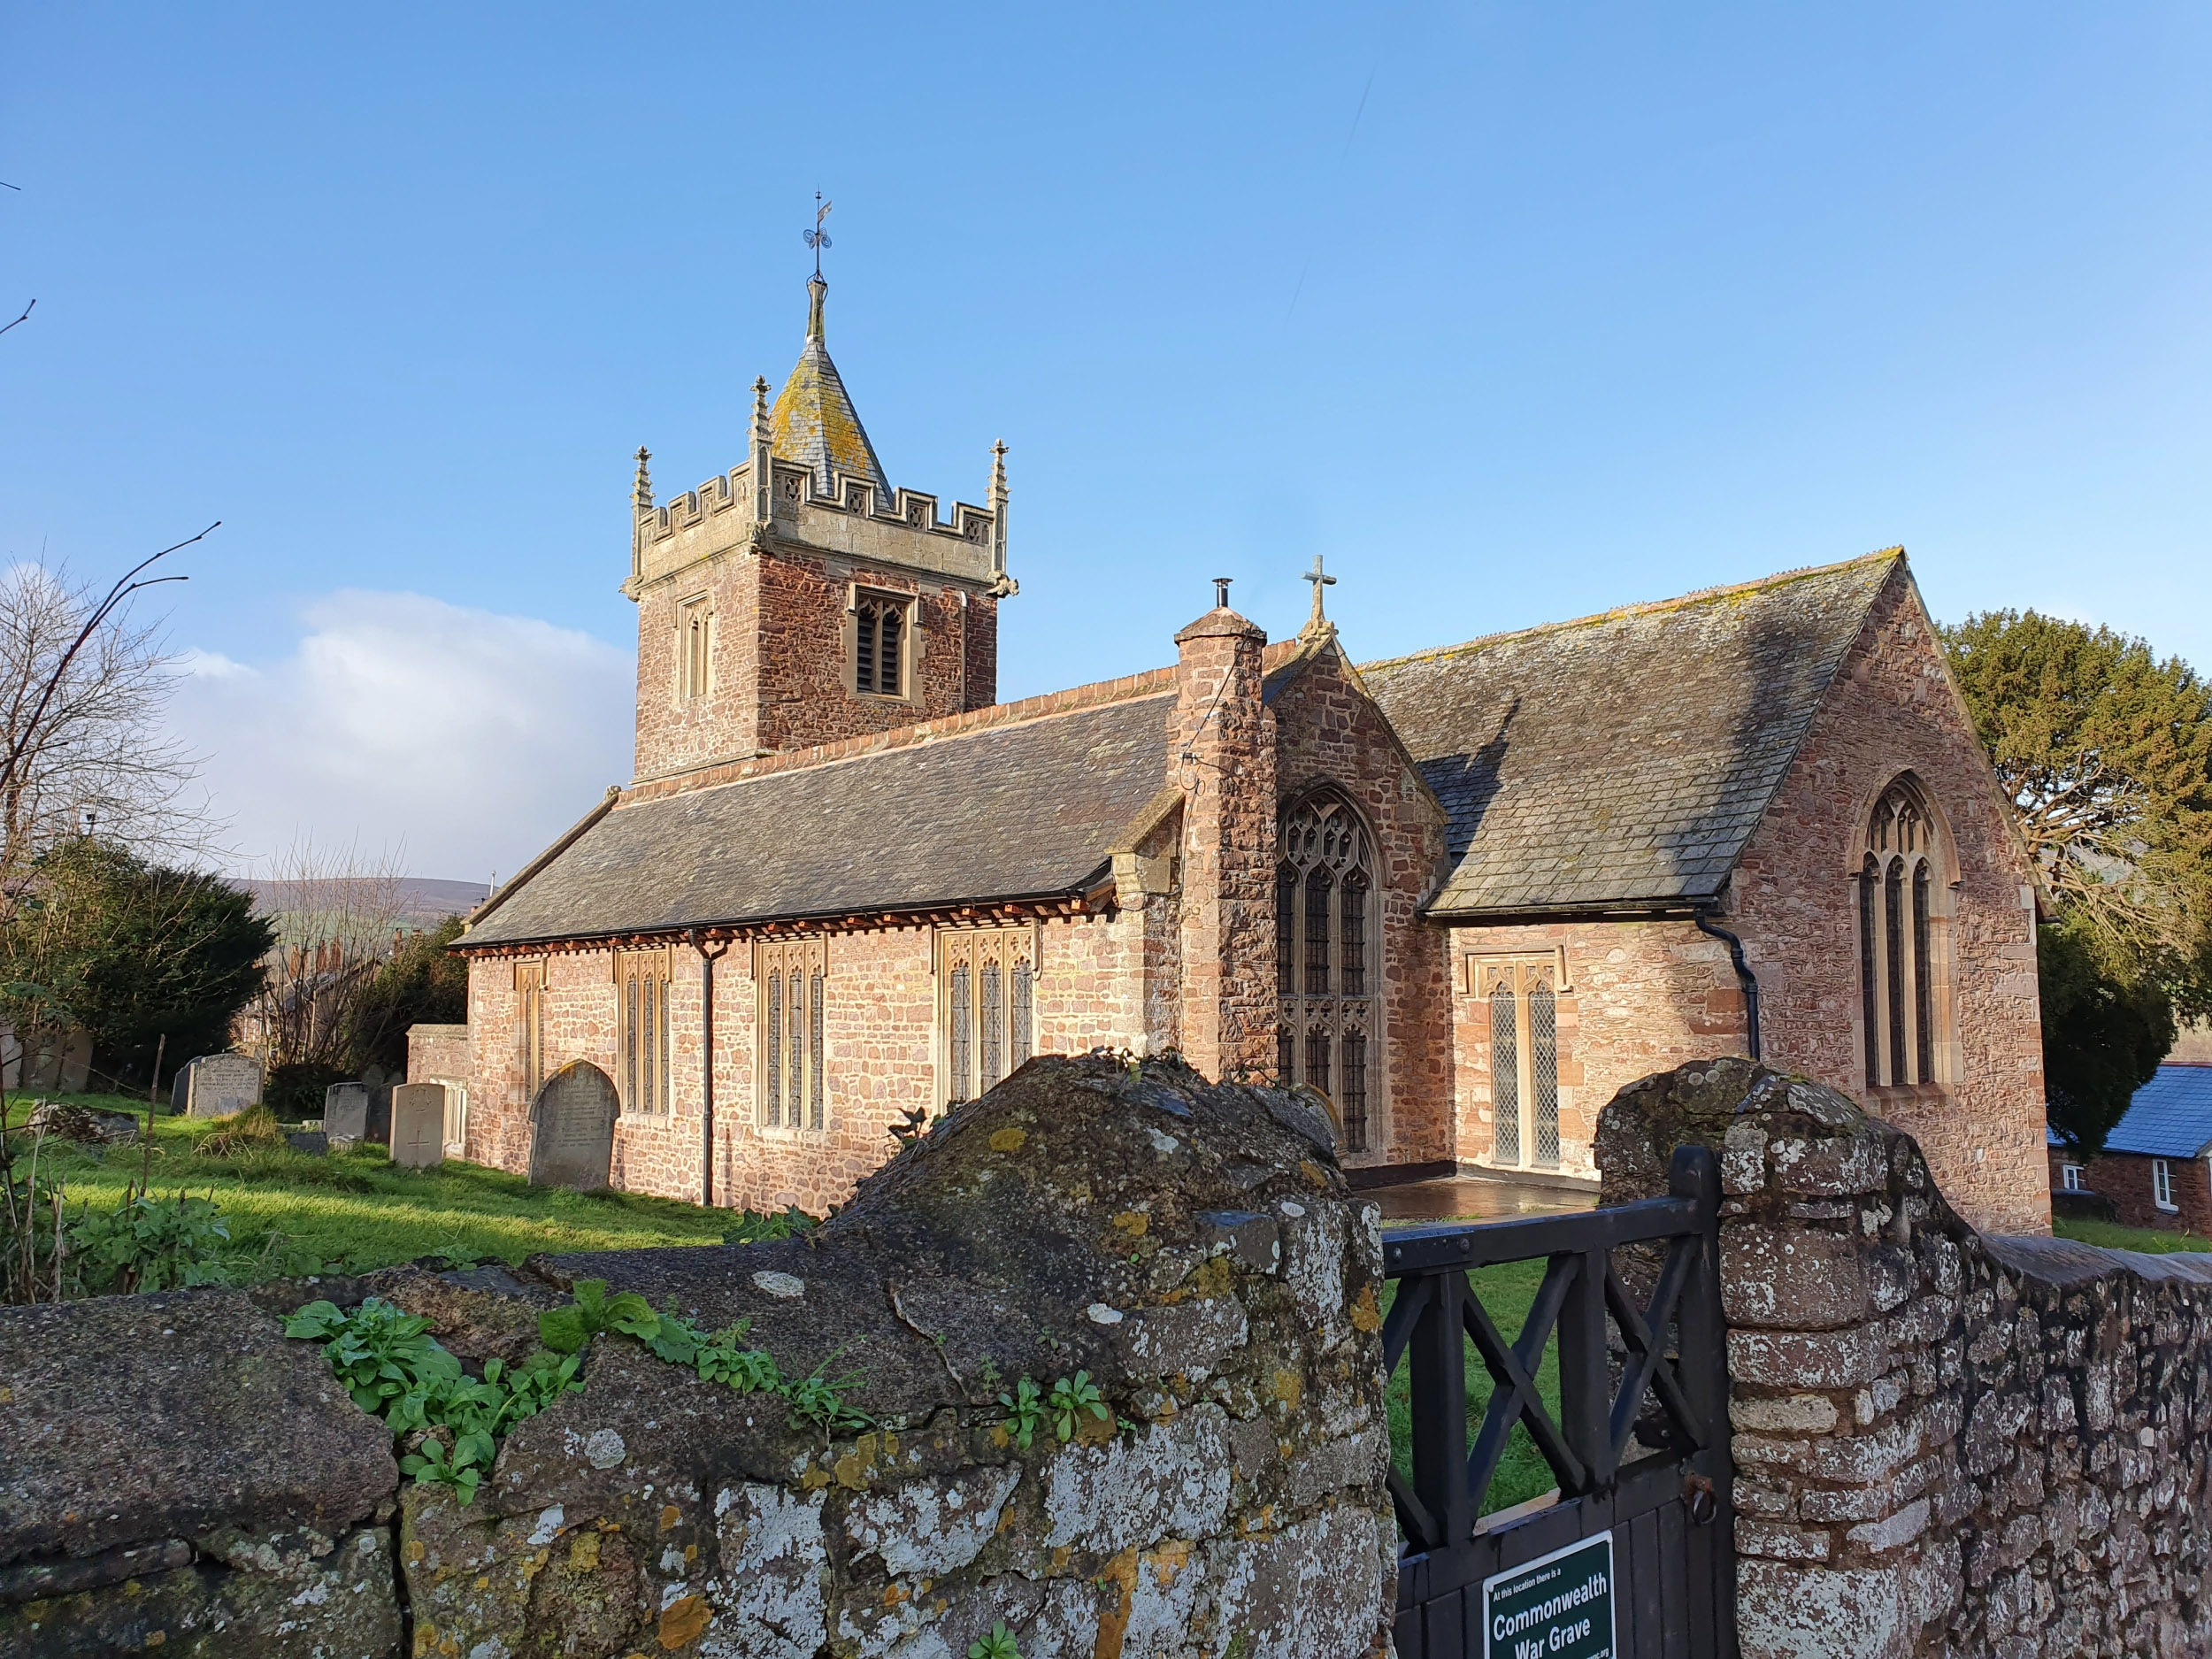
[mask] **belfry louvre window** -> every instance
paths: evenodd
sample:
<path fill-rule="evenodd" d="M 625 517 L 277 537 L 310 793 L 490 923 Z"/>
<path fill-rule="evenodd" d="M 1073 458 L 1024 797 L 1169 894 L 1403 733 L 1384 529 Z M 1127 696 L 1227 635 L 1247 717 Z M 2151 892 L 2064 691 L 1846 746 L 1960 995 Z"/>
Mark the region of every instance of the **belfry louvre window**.
<path fill-rule="evenodd" d="M 766 1127 L 820 1131 L 826 1127 L 826 1002 L 828 981 L 826 940 L 817 939 L 762 942 L 755 946 L 754 967 L 758 1002 L 757 1040 L 756 1047 L 759 1122 Z"/>
<path fill-rule="evenodd" d="M 1278 1073 L 1285 1087 L 1304 1083 L 1322 1091 L 1334 1105 L 1348 1151 L 1367 1149 L 1377 1090 L 1374 1062 L 1379 1020 L 1371 984 L 1378 977 L 1372 839 L 1348 801 L 1331 788 L 1302 797 L 1284 815 L 1279 830 L 1277 902 L 1279 1025 Z"/>
<path fill-rule="evenodd" d="M 1552 1168 L 1561 1162 L 1560 1107 L 1561 1103 L 1558 998 L 1564 987 L 1562 957 L 1555 953 L 1524 956 L 1473 956 L 1468 962 L 1468 990 L 1487 1001 L 1493 1113 L 1492 1161 L 1503 1167 Z"/>
<path fill-rule="evenodd" d="M 517 1001 L 517 1035 L 526 1102 L 533 1101 L 546 1076 L 544 1030 L 545 961 L 541 958 L 516 963 L 513 979 Z"/>
<path fill-rule="evenodd" d="M 1858 879 L 1857 910 L 1863 1072 L 1867 1087 L 1901 1087 L 1939 1082 L 1949 1000 L 1943 979 L 1945 884 L 1939 867 L 1938 835 L 1932 816 L 1911 780 L 1901 780 L 1882 795 L 1870 818 Z"/>
<path fill-rule="evenodd" d="M 912 599 L 906 595 L 858 590 L 853 603 L 854 626 L 851 666 L 855 690 L 864 695 L 897 697 L 908 696 L 907 661 L 910 641 Z"/>
<path fill-rule="evenodd" d="M 616 952 L 612 962 L 619 1016 L 620 1087 L 624 1109 L 629 1112 L 664 1115 L 670 1111 L 672 1099 L 670 988 L 672 976 L 670 950 L 665 947 L 651 950 Z"/>
<path fill-rule="evenodd" d="M 939 1103 L 949 1107 L 981 1095 L 1020 1067 L 1034 1052 L 1034 1007 L 1038 953 L 1037 929 L 1032 925 L 1001 928 L 940 930 L 935 936 Z"/>
<path fill-rule="evenodd" d="M 679 607 L 678 639 L 679 657 L 679 695 L 684 701 L 707 697 L 712 690 L 712 649 L 713 618 L 710 600 L 704 595 L 684 602 Z"/>

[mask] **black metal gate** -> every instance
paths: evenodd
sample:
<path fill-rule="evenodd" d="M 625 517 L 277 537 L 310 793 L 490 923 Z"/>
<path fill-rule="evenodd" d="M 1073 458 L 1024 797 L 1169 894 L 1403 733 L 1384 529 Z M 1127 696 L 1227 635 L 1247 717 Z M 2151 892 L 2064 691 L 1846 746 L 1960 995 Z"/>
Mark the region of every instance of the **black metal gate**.
<path fill-rule="evenodd" d="M 1532 1653 L 1617 1659 L 1734 1659 L 1733 1564 L 1725 1351 L 1717 1279 L 1718 1171 L 1709 1149 L 1684 1147 L 1674 1154 L 1669 1196 L 1583 1213 L 1489 1224 L 1407 1228 L 1385 1234 L 1385 1271 L 1399 1286 L 1383 1332 L 1389 1370 L 1410 1354 L 1411 1481 L 1390 1476 L 1402 1537 L 1395 1640 L 1399 1659 L 1502 1659 Z M 1477 1519 L 1516 1424 L 1520 1423 L 1558 1479 L 1559 1502 L 1517 1518 Z M 1471 1269 L 1540 1258 L 1548 1265 L 1518 1340 L 1506 1343 L 1466 1277 Z M 1468 1446 L 1463 1339 L 1471 1339 L 1495 1386 L 1471 1451 Z M 1560 1379 L 1558 1418 L 1544 1409 L 1534 1378 L 1555 1326 Z M 1629 1261 L 1617 1264 L 1614 1251 L 1640 1245 Z"/>

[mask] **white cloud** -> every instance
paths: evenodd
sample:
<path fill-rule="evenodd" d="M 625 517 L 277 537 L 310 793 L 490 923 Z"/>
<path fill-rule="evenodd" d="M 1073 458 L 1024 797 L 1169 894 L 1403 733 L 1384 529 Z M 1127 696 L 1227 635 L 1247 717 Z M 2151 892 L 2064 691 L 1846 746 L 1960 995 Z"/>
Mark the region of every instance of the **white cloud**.
<path fill-rule="evenodd" d="M 480 880 L 511 874 L 630 772 L 634 669 L 631 656 L 589 636 L 534 619 L 468 610 L 412 594 L 342 591 L 308 606 L 304 631 L 288 657 L 252 666 L 212 651 L 185 651 L 170 719 L 178 734 L 205 759 L 201 777 L 242 869 L 305 837 L 319 844 L 393 853 L 413 876 Z"/>

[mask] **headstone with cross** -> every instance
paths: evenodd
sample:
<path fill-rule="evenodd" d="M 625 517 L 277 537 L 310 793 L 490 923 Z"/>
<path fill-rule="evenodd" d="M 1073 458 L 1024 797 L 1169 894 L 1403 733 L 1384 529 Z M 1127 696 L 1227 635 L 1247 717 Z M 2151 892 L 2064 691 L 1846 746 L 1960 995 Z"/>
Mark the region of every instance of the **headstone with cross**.
<path fill-rule="evenodd" d="M 401 1168 L 437 1169 L 442 1160 L 446 1087 L 438 1082 L 398 1085 L 392 1092 L 391 1163 Z"/>

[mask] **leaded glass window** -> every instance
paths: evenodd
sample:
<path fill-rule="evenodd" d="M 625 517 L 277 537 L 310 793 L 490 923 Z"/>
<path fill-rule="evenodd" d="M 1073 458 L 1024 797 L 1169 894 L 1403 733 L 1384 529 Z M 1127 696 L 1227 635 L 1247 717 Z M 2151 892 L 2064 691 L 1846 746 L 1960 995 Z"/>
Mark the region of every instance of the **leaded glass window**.
<path fill-rule="evenodd" d="M 758 1068 L 759 1120 L 764 1127 L 818 1131 L 827 1127 L 827 941 L 816 938 L 764 941 L 754 946 L 755 974 L 760 987 Z"/>
<path fill-rule="evenodd" d="M 1489 1001 L 1494 1117 L 1494 1156 L 1500 1164 L 1517 1167 L 1521 1162 L 1521 1118 L 1519 1078 L 1518 1004 L 1509 988 L 1502 993 L 1494 992 Z"/>
<path fill-rule="evenodd" d="M 1487 1003 L 1488 1067 L 1493 1118 L 1492 1161 L 1509 1168 L 1556 1168 L 1567 1158 L 1562 1124 L 1562 1081 L 1563 956 L 1555 953 L 1469 957 L 1464 990 Z"/>
<path fill-rule="evenodd" d="M 1912 779 L 1901 779 L 1884 793 L 1870 815 L 1857 886 L 1861 1018 L 1864 1077 L 1869 1088 L 1932 1084 L 1939 1081 L 1950 1005 L 1943 969 L 1947 937 L 1947 898 L 1936 823 Z"/>
<path fill-rule="evenodd" d="M 1307 1085 L 1322 1092 L 1335 1110 L 1347 1151 L 1368 1149 L 1382 1084 L 1376 1072 L 1380 1014 L 1371 995 L 1371 967 L 1379 949 L 1371 898 L 1376 860 L 1371 836 L 1348 799 L 1333 787 L 1304 795 L 1286 811 L 1280 823 L 1276 902 L 1279 1002 L 1278 1071 L 1284 1086 Z"/>
<path fill-rule="evenodd" d="M 618 1006 L 620 1010 L 618 1071 L 622 1109 L 629 1113 L 664 1114 L 671 1109 L 669 987 L 672 964 L 670 951 L 664 947 L 648 950 L 616 952 L 612 960 Z"/>
<path fill-rule="evenodd" d="M 1033 926 L 941 930 L 934 940 L 939 994 L 940 1104 L 956 1104 L 994 1088 L 1036 1053 L 1037 933 Z"/>

